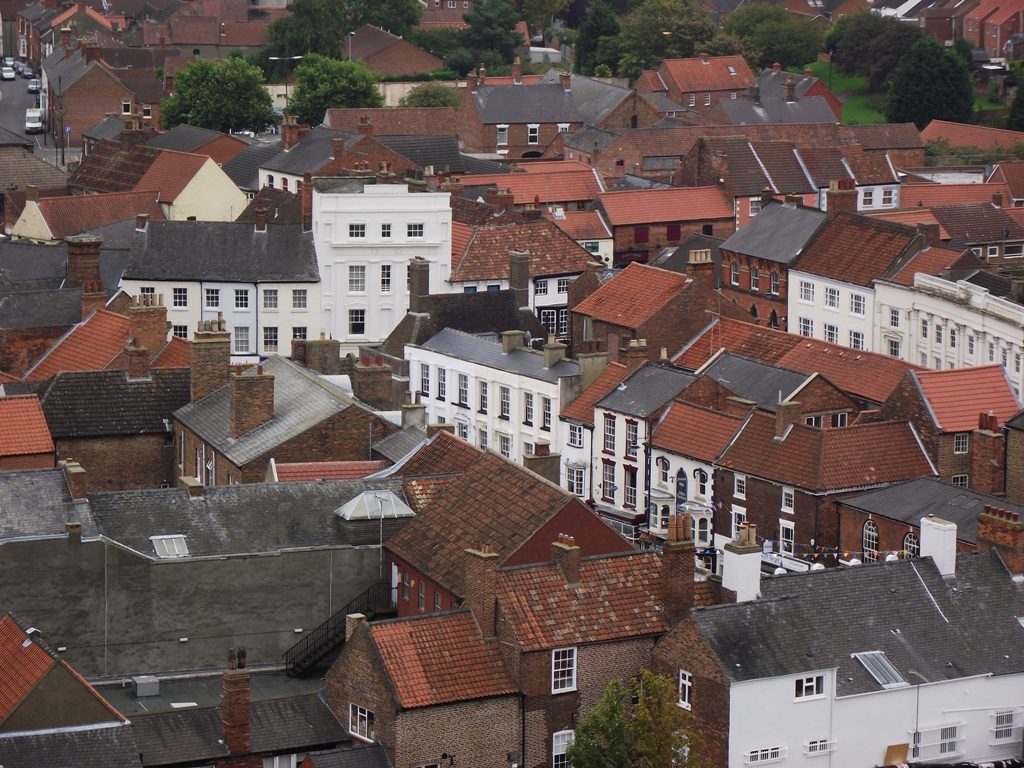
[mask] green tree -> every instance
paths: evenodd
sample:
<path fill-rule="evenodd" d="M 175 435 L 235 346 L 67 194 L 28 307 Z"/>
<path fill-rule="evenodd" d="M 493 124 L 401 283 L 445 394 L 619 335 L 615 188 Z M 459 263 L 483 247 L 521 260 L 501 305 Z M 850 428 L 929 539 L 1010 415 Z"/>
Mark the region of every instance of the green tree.
<path fill-rule="evenodd" d="M 469 26 L 462 34 L 467 48 L 478 60 L 484 59 L 484 54 L 490 52 L 496 55 L 504 64 L 511 64 L 515 48 L 521 41 L 515 30 L 518 19 L 518 15 L 514 7 L 504 0 L 477 0 L 463 18 Z"/>
<path fill-rule="evenodd" d="M 639 69 L 657 66 L 663 58 L 688 58 L 705 51 L 709 43 L 715 38 L 718 28 L 708 12 L 698 0 L 645 0 L 623 21 L 619 39 L 620 45 L 626 53 L 620 61 L 620 74 Z"/>
<path fill-rule="evenodd" d="M 521 16 L 527 23 L 529 28 L 533 34 L 542 34 L 555 18 L 561 18 L 569 6 L 569 0 L 518 0 L 518 6 Z"/>
<path fill-rule="evenodd" d="M 201 59 L 192 62 L 176 76 L 173 95 L 161 103 L 161 121 L 165 129 L 183 123 L 223 132 L 248 130 L 260 131 L 277 122 L 269 92 L 262 86 L 263 76 L 261 70 L 240 58 L 230 57 L 220 63 Z"/>
<path fill-rule="evenodd" d="M 595 60 L 601 38 L 614 37 L 619 34 L 620 28 L 618 21 L 609 5 L 603 0 L 595 0 L 590 6 L 578 30 L 575 48 L 576 66 L 580 73 L 586 75 L 592 74 L 596 66 L 601 63 L 614 63 Z"/>
<path fill-rule="evenodd" d="M 751 3 L 743 6 L 730 15 L 723 25 L 724 32 L 740 40 L 741 50 L 749 62 L 756 67 L 766 67 L 778 62 L 784 67 L 801 66 L 814 59 L 821 49 L 822 37 L 819 26 L 810 21 L 793 16 L 783 6 L 764 3 Z"/>
<path fill-rule="evenodd" d="M 791 18 L 791 14 L 786 10 L 785 6 L 762 2 L 746 3 L 729 15 L 722 25 L 723 31 L 744 40 L 749 38 L 758 26 L 769 21 L 784 21 Z"/>
<path fill-rule="evenodd" d="M 407 36 L 410 42 L 419 47 L 442 59 L 446 58 L 450 53 L 464 46 L 462 31 L 458 29 L 444 27 L 440 28 L 416 28 Z"/>
<path fill-rule="evenodd" d="M 959 122 L 967 122 L 973 114 L 973 91 L 967 66 L 955 53 L 949 53 L 928 37 L 920 39 L 901 60 L 893 75 L 886 113 L 887 119 L 892 122 L 911 122 L 923 129 L 933 118 Z"/>
<path fill-rule="evenodd" d="M 633 734 L 630 727 L 629 713 L 631 689 L 620 680 L 615 679 L 608 684 L 600 700 L 591 712 L 576 728 L 574 743 L 568 748 L 568 756 L 574 768 L 633 768 Z"/>
<path fill-rule="evenodd" d="M 414 87 L 401 101 L 401 107 L 439 107 L 443 106 L 458 107 L 461 102 L 461 94 L 458 88 L 439 82 L 427 82 Z"/>
<path fill-rule="evenodd" d="M 1019 131 L 1024 131 L 1024 87 L 1018 87 L 1013 100 L 1012 100 L 1007 119 L 1007 123 L 1006 127 L 1010 130 Z"/>
<path fill-rule="evenodd" d="M 892 17 L 883 17 L 866 11 L 840 18 L 825 36 L 824 47 L 833 53 L 833 63 L 840 72 L 851 75 L 866 75 L 869 79 L 869 89 L 875 92 L 884 92 L 893 73 L 902 58 L 924 34 L 920 28 L 899 21 Z"/>
<path fill-rule="evenodd" d="M 376 80 L 360 61 L 343 61 L 309 53 L 295 70 L 295 86 L 287 112 L 296 116 L 299 122 L 317 126 L 321 123 L 327 108 L 366 107 L 383 107 L 383 100 L 376 86 Z"/>

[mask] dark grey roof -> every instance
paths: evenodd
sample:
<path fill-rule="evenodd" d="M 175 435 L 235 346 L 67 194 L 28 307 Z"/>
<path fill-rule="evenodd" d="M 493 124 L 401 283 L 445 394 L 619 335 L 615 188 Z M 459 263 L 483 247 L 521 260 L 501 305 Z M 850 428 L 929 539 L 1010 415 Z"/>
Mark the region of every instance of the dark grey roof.
<path fill-rule="evenodd" d="M 183 369 L 154 369 L 148 379 L 129 379 L 126 371 L 115 370 L 59 373 L 54 377 L 40 400 L 53 438 L 68 438 L 171 433 L 172 413 L 190 401 L 190 371 Z"/>
<path fill-rule="evenodd" d="M 575 361 L 563 359 L 550 368 L 544 367 L 544 354 L 525 349 L 518 349 L 508 353 L 503 352 L 501 343 L 460 331 L 444 328 L 420 346 L 424 349 L 481 365 L 556 384 L 560 378 L 579 374 L 579 364 Z"/>
<path fill-rule="evenodd" d="M 1005 426 L 1009 428 L 1020 430 L 1024 430 L 1024 411 L 1022 411 L 1012 418 L 1006 421 Z"/>
<path fill-rule="evenodd" d="M 225 135 L 216 131 L 186 124 L 180 124 L 156 136 L 148 141 L 147 145 L 156 148 L 174 150 L 184 152 L 191 152 L 206 145 L 215 139 Z"/>
<path fill-rule="evenodd" d="M 223 731 L 218 708 L 206 707 L 150 714 L 141 713 L 132 716 L 132 727 L 143 767 L 197 762 L 206 760 L 210 761 L 228 754 L 227 746 L 223 742 Z"/>
<path fill-rule="evenodd" d="M 702 373 L 709 376 L 737 396 L 757 403 L 758 407 L 771 412 L 775 411 L 778 403 L 789 399 L 792 394 L 809 379 L 809 375 L 736 355 L 726 350 L 712 362 Z"/>
<path fill-rule="evenodd" d="M 992 505 L 1024 515 L 1024 506 L 1010 503 L 1004 498 L 979 493 L 970 489 L 953 486 L 935 478 L 921 478 L 898 483 L 884 488 L 841 499 L 841 503 L 872 514 L 906 523 L 910 525 L 919 526 L 921 518 L 932 515 L 957 525 L 957 538 L 965 542 L 974 543 L 977 537 L 977 515 L 984 510 L 985 505 Z"/>
<path fill-rule="evenodd" d="M 483 124 L 516 123 L 564 123 L 585 122 L 584 113 L 577 107 L 571 92 L 567 92 L 558 84 L 538 84 L 530 86 L 483 86 L 471 95 L 477 102 L 480 119 Z"/>
<path fill-rule="evenodd" d="M 67 251 L 65 245 L 42 245 L 19 240 L 0 240 L 0 268 L 16 288 L 30 289 L 35 288 L 60 288 L 65 279 L 67 267 Z M 106 289 L 110 294 L 118 289 L 127 255 L 110 248 L 105 239 L 100 261 L 100 275 Z"/>
<path fill-rule="evenodd" d="M 673 367 L 646 363 L 628 376 L 622 383 L 597 403 L 597 407 L 604 408 L 640 418 L 646 418 L 671 401 L 690 384 L 697 379 L 694 375 Z"/>
<path fill-rule="evenodd" d="M 97 63 L 87 61 L 82 50 L 77 51 L 69 57 L 65 58 L 62 46 L 56 46 L 54 52 L 42 63 L 50 87 L 57 94 L 63 93 L 76 82 L 93 66 L 101 66 Z"/>
<path fill-rule="evenodd" d="M 414 135 L 412 136 L 373 136 L 379 143 L 404 157 L 421 168 L 433 167 L 436 172 L 452 172 L 461 173 L 465 172 L 463 157 L 460 153 L 458 139 L 455 135 L 427 136 Z"/>
<path fill-rule="evenodd" d="M 43 731 L 0 739 L 0 763 L 6 768 L 120 768 L 142 768 L 132 728 L 129 724 L 89 730 L 49 732 Z"/>
<path fill-rule="evenodd" d="M 625 174 L 618 178 L 614 185 L 608 187 L 608 191 L 615 191 L 645 189 L 659 189 L 670 188 L 672 185 L 632 174 Z M 672 164 L 672 167 L 678 163 L 678 159 L 671 158 L 667 160 Z"/>
<path fill-rule="evenodd" d="M 104 537 L 154 560 L 158 560 L 150 536 L 183 534 L 190 557 L 200 557 L 263 554 L 313 547 L 332 547 L 378 543 L 380 520 L 372 520 L 373 536 L 368 542 L 360 526 L 341 519 L 334 511 L 363 492 L 389 490 L 405 503 L 404 487 L 401 479 L 357 480 L 234 485 L 206 487 L 201 498 L 190 497 L 185 489 L 161 489 L 91 494 L 89 499 L 96 525 Z M 403 526 L 410 518 L 384 518 L 384 539 Z"/>
<path fill-rule="evenodd" d="M 765 578 L 761 581 L 762 600 L 695 610 L 694 617 L 718 659 L 722 671 L 737 682 L 837 668 L 837 695 L 849 695 L 881 690 L 880 686 L 851 653 L 881 651 L 910 684 L 955 679 L 971 675 L 1021 673 L 1024 669 L 1023 631 L 1016 617 L 1024 614 L 1024 584 L 1014 582 L 994 551 L 972 554 L 957 553 L 956 576 L 942 579 L 930 558 L 902 560 Z M 822 627 L 841 627 L 841 631 L 822 632 Z"/>
<path fill-rule="evenodd" d="M 591 152 L 602 149 L 619 137 L 617 133 L 590 125 L 584 125 L 581 129 L 569 135 L 564 138 L 564 147 L 578 149 L 582 151 Z"/>
<path fill-rule="evenodd" d="M 187 427 L 212 445 L 215 450 L 237 466 L 241 466 L 271 451 L 277 446 L 349 407 L 364 407 L 348 394 L 287 359 L 273 355 L 263 363 L 264 372 L 274 376 L 274 416 L 270 421 L 240 437 L 230 437 L 228 427 L 230 399 L 229 386 L 225 385 L 200 400 L 190 403 L 173 414 Z M 242 375 L 257 375 L 251 369 Z"/>
<path fill-rule="evenodd" d="M 784 88 L 787 78 L 793 77 L 795 81 L 795 97 L 801 98 L 818 82 L 818 78 L 811 75 L 795 74 L 783 70 L 777 71 L 770 68 L 761 71 L 757 76 L 757 80 L 761 97 L 780 98 L 784 97 Z"/>
<path fill-rule="evenodd" d="M 16 15 L 29 21 L 35 21 L 43 17 L 49 9 L 41 3 L 34 3 L 36 4 L 29 5 L 17 12 Z"/>
<path fill-rule="evenodd" d="M 72 325 L 81 321 L 81 290 L 76 288 L 72 289 L 21 291 L 0 293 L 0 328 L 31 328 L 65 326 Z"/>
<path fill-rule="evenodd" d="M 295 146 L 281 152 L 261 164 L 260 168 L 270 171 L 300 176 L 307 172 L 315 173 L 327 163 L 332 155 L 332 139 L 341 138 L 345 140 L 345 147 L 350 146 L 363 137 L 359 134 L 355 134 L 328 128 L 324 126 L 319 126 L 309 131 Z"/>
<path fill-rule="evenodd" d="M 223 165 L 222 170 L 241 190 L 254 192 L 259 189 L 259 168 L 283 151 L 279 144 L 253 144 L 245 148 L 228 162 Z"/>
<path fill-rule="evenodd" d="M 349 740 L 347 729 L 343 728 L 326 704 L 317 694 L 303 696 L 274 699 L 256 702 L 251 705 L 251 749 L 255 752 L 299 751 L 318 746 L 332 746 L 340 742 Z"/>
<path fill-rule="evenodd" d="M 668 249 L 650 262 L 651 266 L 657 266 L 672 271 L 684 273 L 689 269 L 690 254 L 692 251 L 707 250 L 711 251 L 712 262 L 716 265 L 720 264 L 720 255 L 719 246 L 723 243 L 722 239 L 702 234 L 694 234 L 687 238 L 681 245 L 674 249 Z"/>
<path fill-rule="evenodd" d="M 508 173 L 513 171 L 509 166 L 490 160 L 479 158 L 464 154 L 460 154 L 460 161 L 463 173 L 485 174 L 498 173 Z"/>
<path fill-rule="evenodd" d="M 86 233 L 97 235 L 103 239 L 103 250 L 104 258 L 109 256 L 113 261 L 109 269 L 115 280 L 114 289 L 116 290 L 130 255 L 130 250 L 135 240 L 135 226 L 137 220 L 133 217 L 86 230 Z M 101 261 L 101 274 L 104 269 L 104 265 Z"/>
<path fill-rule="evenodd" d="M 381 746 L 376 744 L 352 744 L 354 745 L 328 750 L 311 752 L 307 754 L 311 759 L 315 768 L 392 768 L 391 764 Z"/>
<path fill-rule="evenodd" d="M 114 115 L 107 115 L 97 123 L 82 133 L 83 137 L 95 140 L 118 139 L 125 126 L 124 120 Z"/>
<path fill-rule="evenodd" d="M 395 464 L 427 442 L 427 435 L 421 428 L 414 426 L 399 430 L 373 444 L 373 450 Z"/>
<path fill-rule="evenodd" d="M 76 503 L 72 498 L 62 469 L 13 470 L 0 473 L 0 541 L 9 541 L 23 538 L 65 536 L 65 522 L 77 521 L 82 523 L 82 536 L 86 538 L 94 537 L 98 534 L 88 506 L 83 502 Z"/>
<path fill-rule="evenodd" d="M 257 232 L 253 224 L 237 222 L 162 221 L 149 223 L 145 231 L 136 234 L 129 262 L 124 273 L 125 279 L 148 280 L 186 280 L 240 282 L 316 282 L 319 278 L 316 255 L 311 232 L 303 232 L 301 225 L 268 224 L 265 232 Z"/>
<path fill-rule="evenodd" d="M 0 128 L 0 146 L 8 146 L 29 147 L 33 147 L 33 142 L 25 137 L 1 127 Z"/>
<path fill-rule="evenodd" d="M 788 265 L 796 258 L 827 217 L 825 213 L 819 210 L 790 204 L 769 203 L 754 217 L 721 244 L 721 249 Z"/>
<path fill-rule="evenodd" d="M 633 95 L 633 90 L 573 73 L 571 77 L 571 93 L 572 99 L 584 122 L 591 124 L 598 124 L 626 99 Z M 559 85 L 561 73 L 555 69 L 550 69 L 540 78 L 539 84 Z"/>
<path fill-rule="evenodd" d="M 1013 297 L 1013 285 L 1009 278 L 1002 275 L 985 270 L 976 270 L 963 279 L 972 284 L 987 289 L 991 295 L 1006 298 Z"/>
<path fill-rule="evenodd" d="M 803 98 L 790 102 L 780 97 L 762 97 L 758 102 L 751 99 L 724 100 L 717 102 L 729 123 L 735 125 L 758 124 L 804 124 L 839 123 L 832 109 L 824 97 L 814 96 Z"/>

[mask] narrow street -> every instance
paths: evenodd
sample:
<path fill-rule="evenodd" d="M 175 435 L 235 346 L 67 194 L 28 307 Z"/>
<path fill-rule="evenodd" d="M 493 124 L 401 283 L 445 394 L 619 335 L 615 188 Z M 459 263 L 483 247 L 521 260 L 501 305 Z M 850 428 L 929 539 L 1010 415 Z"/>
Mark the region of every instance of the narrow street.
<path fill-rule="evenodd" d="M 24 128 L 25 110 L 36 105 L 38 96 L 27 92 L 28 80 L 20 77 L 13 81 L 0 81 L 0 127 L 20 136 L 25 136 Z M 60 152 L 53 144 L 53 137 L 45 133 L 41 134 L 26 135 L 36 144 L 35 155 L 59 166 Z M 73 162 L 80 157 L 80 147 L 65 149 L 65 162 Z"/>

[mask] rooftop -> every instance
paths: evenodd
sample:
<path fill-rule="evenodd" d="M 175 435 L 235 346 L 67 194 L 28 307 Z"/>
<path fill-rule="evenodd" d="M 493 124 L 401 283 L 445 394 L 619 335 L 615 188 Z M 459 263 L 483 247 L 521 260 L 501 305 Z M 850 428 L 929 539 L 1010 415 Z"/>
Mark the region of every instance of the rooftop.
<path fill-rule="evenodd" d="M 806 244 L 793 266 L 798 271 L 870 288 L 874 280 L 884 275 L 919 242 L 919 233 L 914 228 L 848 212 L 841 212 L 827 219 Z"/>
<path fill-rule="evenodd" d="M 529 272 L 530 277 L 580 274 L 592 258 L 591 254 L 549 220 L 538 219 L 526 222 L 473 227 L 456 223 L 452 226 L 452 282 L 509 279 L 509 251 L 526 252 L 531 254 Z"/>
<path fill-rule="evenodd" d="M 459 179 L 468 190 L 483 186 L 492 186 L 511 191 L 514 205 L 521 205 L 574 202 L 589 202 L 594 200 L 605 190 L 596 169 L 581 166 L 570 170 L 558 169 L 546 174 L 539 169 L 532 172 L 522 172 L 464 175 Z M 543 162 L 536 164 L 543 167 Z"/>
<path fill-rule="evenodd" d="M 580 369 L 577 361 L 562 359 L 550 368 L 544 367 L 545 355 L 522 347 L 506 354 L 500 342 L 447 328 L 440 331 L 420 346 L 422 349 L 491 368 L 517 374 L 521 376 L 556 384 L 561 378 L 579 374 Z"/>
<path fill-rule="evenodd" d="M 59 240 L 68 236 L 82 233 L 89 229 L 102 225 L 134 218 L 138 214 L 148 214 L 153 221 L 164 220 L 164 215 L 159 203 L 158 194 L 155 187 L 146 191 L 63 196 L 59 197 L 44 197 L 39 200 L 38 207 L 53 240 Z"/>
<path fill-rule="evenodd" d="M 53 454 L 54 447 L 50 432 L 39 399 L 34 395 L 0 397 L 0 456 L 22 456 L 36 454 Z"/>
<path fill-rule="evenodd" d="M 614 362 L 610 362 L 601 374 L 577 397 L 563 409 L 560 416 L 585 425 L 594 426 L 594 409 L 597 403 L 622 383 L 623 379 L 628 375 L 629 369 L 624 365 Z"/>
<path fill-rule="evenodd" d="M 66 522 L 81 522 L 83 539 L 95 538 L 98 533 L 87 505 L 75 503 L 71 496 L 64 472 L 60 467 L 55 469 L 11 470 L 0 473 L 0 542 L 16 541 L 20 539 L 66 538 Z"/>
<path fill-rule="evenodd" d="M 1019 132 L 940 120 L 932 120 L 921 132 L 921 138 L 924 142 L 943 141 L 952 147 L 977 147 L 983 150 L 1002 149 L 1009 150 L 1014 148 L 1016 144 L 1024 142 L 1024 133 Z"/>
<path fill-rule="evenodd" d="M 364 129 L 370 129 L 373 136 L 441 136 L 455 133 L 455 109 L 448 107 L 391 107 L 387 108 L 332 108 L 325 111 L 324 124 L 329 128 L 356 134 Z"/>
<path fill-rule="evenodd" d="M 721 244 L 721 249 L 782 264 L 790 264 L 803 250 L 826 219 L 826 214 L 819 210 L 791 204 L 782 204 L 773 202 L 763 207 L 760 212 Z"/>
<path fill-rule="evenodd" d="M 652 438 L 653 447 L 676 454 L 695 458 L 708 463 L 715 461 L 743 423 L 741 418 L 685 402 L 673 402 L 654 430 Z"/>
<path fill-rule="evenodd" d="M 596 407 L 642 418 L 650 417 L 679 394 L 697 379 L 695 375 L 671 366 L 646 363 L 629 375 L 616 387 L 596 403 Z"/>
<path fill-rule="evenodd" d="M 733 209 L 720 188 L 716 187 L 683 187 L 602 193 L 599 197 L 600 205 L 612 227 L 617 226 L 664 222 L 733 219 Z"/>
<path fill-rule="evenodd" d="M 1021 406 L 1010 385 L 1006 372 L 999 364 L 946 370 L 922 370 L 910 372 L 926 400 L 938 428 L 943 432 L 969 432 L 979 427 L 979 413 L 991 413 L 995 415 L 1000 427 L 1020 411 Z"/>
<path fill-rule="evenodd" d="M 712 56 L 663 60 L 660 70 L 673 80 L 680 91 L 740 91 L 754 84 L 756 78 L 743 56 Z"/>
<path fill-rule="evenodd" d="M 639 327 L 659 310 L 688 288 L 689 282 L 687 275 L 632 262 L 612 279 L 602 285 L 593 293 L 574 307 L 572 311 L 611 324 L 634 328 Z"/>
<path fill-rule="evenodd" d="M 43 381 L 62 371 L 80 371 L 101 370 L 107 367 L 116 357 L 122 353 L 130 338 L 130 324 L 127 317 L 100 308 L 86 319 L 75 326 L 46 352 L 26 373 L 24 378 L 30 381 Z"/>
<path fill-rule="evenodd" d="M 738 397 L 755 402 L 759 408 L 771 412 L 775 411 L 779 403 L 798 398 L 792 397 L 810 380 L 808 374 L 786 369 L 777 365 L 742 357 L 724 349 L 721 354 L 712 359 L 706 366 L 698 371 L 698 375 L 707 375 Z"/>

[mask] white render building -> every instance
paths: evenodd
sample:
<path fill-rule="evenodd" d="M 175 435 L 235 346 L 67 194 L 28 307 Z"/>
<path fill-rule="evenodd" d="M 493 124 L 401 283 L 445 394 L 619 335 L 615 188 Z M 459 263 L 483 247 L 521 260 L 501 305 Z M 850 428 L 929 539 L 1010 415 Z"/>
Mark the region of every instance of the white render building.
<path fill-rule="evenodd" d="M 359 345 L 377 343 L 383 340 L 406 314 L 409 306 L 408 265 L 414 258 L 428 262 L 430 293 L 444 292 L 443 283 L 449 276 L 451 253 L 451 213 L 449 192 L 413 193 L 404 184 L 375 184 L 372 179 L 325 179 L 313 181 L 313 224 L 316 253 L 321 280 L 320 325 L 330 337 L 341 341 L 343 352 L 355 352 Z"/>

